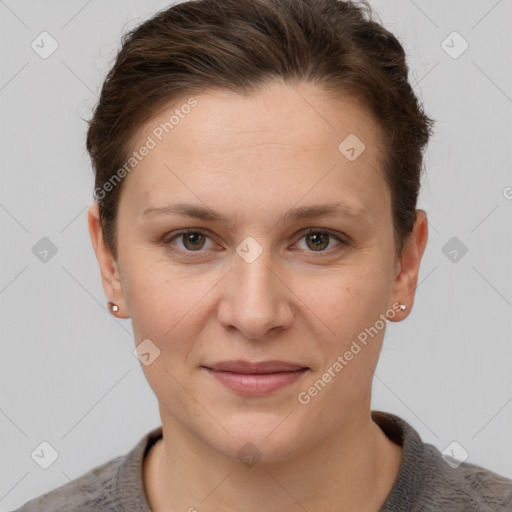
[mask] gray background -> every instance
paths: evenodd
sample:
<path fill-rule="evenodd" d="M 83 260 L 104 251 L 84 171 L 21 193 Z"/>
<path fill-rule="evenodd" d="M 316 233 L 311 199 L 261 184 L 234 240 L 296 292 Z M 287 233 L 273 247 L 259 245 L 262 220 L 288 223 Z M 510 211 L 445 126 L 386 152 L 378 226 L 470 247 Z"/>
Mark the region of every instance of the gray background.
<path fill-rule="evenodd" d="M 25 1 L 0 0 L 2 66 L 0 80 L 1 157 L 0 224 L 1 228 L 0 321 L 0 510 L 10 510 L 131 449 L 146 432 L 160 424 L 156 400 L 133 353 L 134 344 L 130 320 L 118 320 L 108 313 L 97 264 L 87 229 L 86 208 L 92 202 L 93 176 L 84 146 L 85 122 L 94 106 L 102 80 L 117 51 L 121 34 L 168 3 L 161 1 Z M 511 341 L 512 313 L 512 183 L 511 162 L 512 74 L 510 52 L 512 45 L 512 3 L 508 1 L 386 1 L 371 2 L 387 28 L 398 36 L 410 58 L 411 80 L 429 115 L 437 120 L 436 134 L 429 147 L 426 160 L 427 174 L 418 206 L 429 213 L 430 237 L 422 264 L 414 311 L 404 322 L 389 324 L 374 382 L 373 409 L 389 411 L 409 421 L 425 440 L 442 450 L 454 440 L 468 451 L 470 461 L 512 478 L 512 345 Z M 31 453 L 44 440 L 57 450 L 59 458 L 45 471 L 32 460 Z M 60 45 L 53 54 L 44 60 L 30 46 L 46 30 Z M 455 30 L 470 44 L 467 50 L 456 58 L 447 54 L 441 43 Z M 32 250 L 43 236 L 52 241 L 58 251 L 43 261 Z M 452 51 L 460 51 L 462 41 L 451 38 Z M 460 243 L 468 249 L 462 256 Z"/>

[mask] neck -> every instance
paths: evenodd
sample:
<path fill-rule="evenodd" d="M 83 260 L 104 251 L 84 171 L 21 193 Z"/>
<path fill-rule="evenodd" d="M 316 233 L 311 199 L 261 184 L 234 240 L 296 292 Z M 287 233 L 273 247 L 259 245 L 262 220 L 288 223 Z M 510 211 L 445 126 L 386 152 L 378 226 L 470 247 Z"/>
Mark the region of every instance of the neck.
<path fill-rule="evenodd" d="M 197 511 L 204 509 L 234 512 L 243 508 L 244 512 L 260 511 L 263 503 L 269 512 L 292 512 L 301 508 L 311 512 L 324 511 L 378 512 L 389 494 L 398 475 L 403 449 L 390 441 L 371 419 L 369 406 L 356 410 L 332 436 L 290 460 L 271 463 L 259 462 L 250 468 L 213 450 L 168 416 L 163 424 L 163 440 L 157 443 L 148 454 L 144 462 L 144 484 L 152 512 L 167 512 L 176 510 Z"/>

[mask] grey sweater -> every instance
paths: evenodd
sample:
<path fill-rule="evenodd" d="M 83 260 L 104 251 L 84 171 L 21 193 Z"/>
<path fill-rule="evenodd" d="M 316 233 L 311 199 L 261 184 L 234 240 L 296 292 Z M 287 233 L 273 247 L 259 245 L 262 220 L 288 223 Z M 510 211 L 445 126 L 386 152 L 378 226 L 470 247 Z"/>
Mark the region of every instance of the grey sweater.
<path fill-rule="evenodd" d="M 416 430 L 404 420 L 397 416 L 379 411 L 372 411 L 372 417 L 389 438 L 403 446 L 403 457 L 397 480 L 380 512 L 512 512 L 512 480 L 474 464 L 464 463 L 455 468 L 448 464 L 435 446 L 423 442 Z M 15 512 L 82 512 L 86 511 L 131 512 L 151 512 L 145 493 L 142 477 L 142 460 L 151 447 L 162 435 L 162 428 L 158 427 L 144 436 L 131 451 L 94 468 L 76 479 L 26 503 Z"/>

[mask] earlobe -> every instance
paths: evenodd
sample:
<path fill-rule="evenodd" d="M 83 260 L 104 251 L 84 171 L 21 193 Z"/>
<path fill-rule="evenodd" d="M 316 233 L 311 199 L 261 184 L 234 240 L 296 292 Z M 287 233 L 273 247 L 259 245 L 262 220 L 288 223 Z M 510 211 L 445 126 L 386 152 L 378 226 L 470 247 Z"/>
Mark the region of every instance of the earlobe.
<path fill-rule="evenodd" d="M 109 307 L 109 311 L 119 317 L 128 318 L 128 315 L 124 314 L 126 310 L 118 265 L 111 252 L 104 241 L 103 232 L 99 215 L 99 208 L 97 202 L 91 204 L 88 210 L 88 226 L 92 244 L 99 264 L 103 288 L 106 296 L 108 300 L 107 304 L 112 303 L 116 305 L 118 309 Z"/>

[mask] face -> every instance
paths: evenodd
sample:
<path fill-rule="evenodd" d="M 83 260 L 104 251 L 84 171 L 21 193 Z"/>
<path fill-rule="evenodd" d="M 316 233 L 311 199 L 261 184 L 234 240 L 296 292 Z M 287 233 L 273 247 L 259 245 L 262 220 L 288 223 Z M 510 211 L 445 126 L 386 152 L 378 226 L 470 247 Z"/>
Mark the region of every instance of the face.
<path fill-rule="evenodd" d="M 188 98 L 167 108 L 138 131 L 132 145 L 135 152 L 151 138 L 156 143 L 125 179 L 118 212 L 118 260 L 109 262 L 106 251 L 100 260 L 107 296 L 120 306 L 120 312 L 132 318 L 136 345 L 145 340 L 153 361 L 141 367 L 159 402 L 163 424 L 232 458 L 249 441 L 269 460 L 283 460 L 319 444 L 368 406 L 372 373 L 377 363 L 385 329 L 384 314 L 404 318 L 392 304 L 413 301 L 407 294 L 413 284 L 405 278 L 395 257 L 390 192 L 382 177 L 379 135 L 374 119 L 354 101 L 335 99 L 313 85 L 290 86 L 277 83 L 246 98 L 226 92 L 195 95 L 196 106 L 179 110 Z M 216 367 L 224 361 L 277 362 L 294 364 L 260 367 L 267 375 L 253 375 L 255 367 Z M 177 108 L 182 114 L 171 129 L 161 130 Z M 410 265 L 408 277 L 418 269 Z"/>

